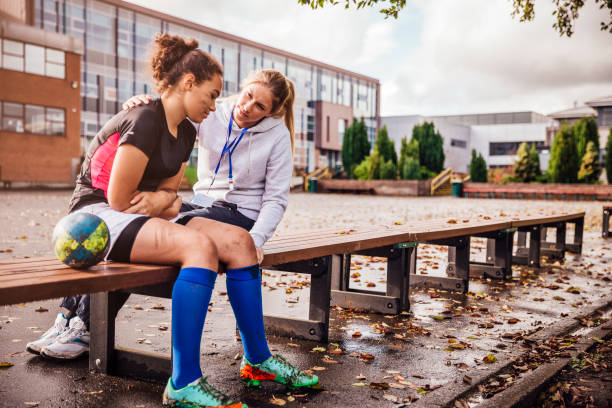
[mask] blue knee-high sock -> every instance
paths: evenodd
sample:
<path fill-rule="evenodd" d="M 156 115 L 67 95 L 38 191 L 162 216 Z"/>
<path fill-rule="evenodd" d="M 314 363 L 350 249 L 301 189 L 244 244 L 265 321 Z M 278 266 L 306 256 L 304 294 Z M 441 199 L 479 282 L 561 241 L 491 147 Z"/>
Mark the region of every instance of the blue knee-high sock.
<path fill-rule="evenodd" d="M 172 348 L 173 352 L 172 359 L 173 368 L 172 373 L 172 384 L 177 389 L 182 388 L 202 376 L 200 365 L 200 347 L 205 319 L 217 275 L 214 271 L 208 269 L 191 267 L 182 269 L 174 285 L 172 295 Z"/>
<path fill-rule="evenodd" d="M 261 285 L 261 276 L 259 265 L 253 265 L 247 267 L 235 269 L 228 269 L 226 283 L 228 296 L 236 318 L 247 360 L 254 364 L 258 364 L 268 359 L 271 355 L 267 342 L 264 326 L 263 315 Z"/>

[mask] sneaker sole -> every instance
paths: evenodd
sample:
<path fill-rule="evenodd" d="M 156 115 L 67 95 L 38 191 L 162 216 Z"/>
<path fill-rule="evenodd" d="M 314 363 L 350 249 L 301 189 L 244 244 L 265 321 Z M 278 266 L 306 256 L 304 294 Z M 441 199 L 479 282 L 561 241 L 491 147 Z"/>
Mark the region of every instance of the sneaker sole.
<path fill-rule="evenodd" d="M 40 355 L 40 351 L 36 351 L 36 350 L 28 346 L 27 348 L 26 346 L 26 351 L 27 351 L 35 355 Z"/>
<path fill-rule="evenodd" d="M 59 357 L 53 356 L 46 354 L 43 349 L 40 353 L 40 356 L 44 357 L 46 359 L 56 361 L 60 361 L 75 360 L 82 357 L 87 354 L 88 354 L 88 351 L 85 351 L 75 356 L 63 357 Z"/>
<path fill-rule="evenodd" d="M 299 385 L 289 384 L 281 380 L 263 380 L 247 379 L 241 378 L 241 380 L 246 387 L 253 387 L 255 388 L 260 386 L 262 382 L 266 381 L 270 381 L 278 383 L 286 386 L 290 389 L 307 388 L 313 387 L 319 383 L 318 381 L 312 383 Z"/>

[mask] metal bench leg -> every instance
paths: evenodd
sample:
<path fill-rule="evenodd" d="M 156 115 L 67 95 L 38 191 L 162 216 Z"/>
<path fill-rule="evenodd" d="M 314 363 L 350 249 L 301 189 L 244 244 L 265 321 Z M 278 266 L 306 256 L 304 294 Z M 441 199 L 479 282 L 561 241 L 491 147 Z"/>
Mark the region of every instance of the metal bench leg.
<path fill-rule="evenodd" d="M 311 274 L 310 302 L 308 319 L 284 318 L 286 317 L 264 315 L 264 323 L 268 333 L 324 342 L 328 340 L 330 297 L 332 277 L 341 275 L 342 261 L 342 255 L 333 255 L 314 259 L 279 265 L 276 269 L 291 272 Z"/>
<path fill-rule="evenodd" d="M 605 238 L 612 236 L 612 232 L 610 230 L 610 215 L 611 211 L 609 210 L 605 210 L 603 211 L 602 230 L 602 236 Z"/>
<path fill-rule="evenodd" d="M 407 264 L 406 259 L 409 250 L 416 246 L 416 243 L 410 242 L 387 247 L 376 248 L 357 252 L 360 255 L 383 257 L 387 259 L 387 289 L 385 294 L 375 291 L 360 289 L 350 289 L 348 279 L 350 276 L 350 262 L 347 268 L 345 261 L 344 273 L 346 278 L 346 283 L 335 284 L 336 280 L 332 284 L 331 300 L 332 304 L 347 308 L 353 308 L 364 309 L 375 313 L 394 314 L 400 313 L 400 311 L 409 307 L 409 303 L 404 306 L 404 301 L 408 295 L 404 295 L 405 287 L 405 280 Z"/>
<path fill-rule="evenodd" d="M 470 277 L 483 278 L 483 277 L 495 279 L 505 279 L 512 275 L 511 267 L 512 261 L 513 238 L 515 229 L 512 228 L 485 234 L 479 237 L 487 237 L 486 258 L 486 262 L 470 262 Z"/>
<path fill-rule="evenodd" d="M 98 292 L 90 295 L 90 338 L 89 367 L 90 371 L 107 374 L 113 374 L 113 366 L 115 346 L 115 319 L 118 312 L 129 297 L 129 294 L 120 292 Z"/>
<path fill-rule="evenodd" d="M 530 229 L 529 251 L 528 260 L 528 265 L 532 267 L 540 267 L 540 258 L 541 230 L 541 226 L 532 226 Z"/>
<path fill-rule="evenodd" d="M 511 261 L 515 264 L 524 265 L 528 265 L 528 259 L 527 236 L 527 232 L 524 230 L 518 230 L 517 239 L 517 247 L 515 255 L 514 254 Z"/>
<path fill-rule="evenodd" d="M 566 243 L 566 223 L 564 220 L 553 225 L 543 226 L 541 236 L 541 255 L 547 256 L 553 259 L 563 259 L 565 255 Z M 547 242 L 547 236 L 545 232 L 549 228 L 555 228 L 556 232 L 556 238 L 555 242 Z"/>
<path fill-rule="evenodd" d="M 566 250 L 573 253 L 581 254 L 582 252 L 583 237 L 584 225 L 584 217 L 574 220 L 573 222 L 575 227 L 574 234 L 574 238 L 573 243 L 566 243 Z"/>
<path fill-rule="evenodd" d="M 465 236 L 456 238 L 428 241 L 429 244 L 448 246 L 448 256 L 447 277 L 428 276 L 418 275 L 415 273 L 410 275 L 410 286 L 431 287 L 439 288 L 466 293 L 468 290 L 469 281 L 470 253 L 470 236 Z M 417 272 L 415 267 L 414 272 Z"/>

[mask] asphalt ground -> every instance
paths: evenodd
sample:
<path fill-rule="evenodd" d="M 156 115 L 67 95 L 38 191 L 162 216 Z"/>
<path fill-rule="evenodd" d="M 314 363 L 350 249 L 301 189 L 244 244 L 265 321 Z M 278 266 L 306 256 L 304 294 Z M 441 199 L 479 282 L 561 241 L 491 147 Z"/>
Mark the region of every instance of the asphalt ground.
<path fill-rule="evenodd" d="M 505 282 L 471 280 L 469 293 L 465 295 L 436 290 L 411 292 L 411 311 L 394 317 L 333 308 L 329 344 L 271 336 L 269 342 L 273 353 L 281 353 L 301 368 L 313 370 L 320 378 L 320 389 L 291 391 L 278 384 L 266 384 L 259 389 L 246 389 L 238 380 L 238 368 L 242 347 L 235 334 L 235 322 L 226 296 L 223 276 L 217 282 L 203 335 L 201 363 L 204 374 L 220 389 L 254 407 L 303 407 L 484 406 L 495 400 L 498 407 L 529 393 L 528 385 L 547 367 L 563 361 L 583 343 L 607 341 L 611 296 L 612 242 L 600 238 L 601 203 L 437 198 L 409 198 L 310 194 L 292 194 L 287 214 L 278 229 L 279 233 L 335 226 L 342 228 L 357 224 L 391 224 L 419 219 L 522 213 L 543 209 L 549 212 L 583 210 L 587 212 L 583 255 L 568 254 L 563 262 L 545 262 L 540 269 L 513 267 L 513 280 Z M 48 329 L 58 310 L 59 299 L 0 307 L 0 363 L 9 363 L 0 370 L 0 407 L 159 407 L 164 384 L 88 373 L 88 359 L 59 364 L 27 353 L 24 345 Z M 70 191 L 24 191 L 0 192 L 0 260 L 51 255 L 50 238 L 53 226 L 64 214 Z M 116 343 L 121 346 L 169 355 L 171 323 L 170 300 L 133 295 L 118 315 Z M 308 276 L 264 271 L 264 311 L 271 314 L 306 318 L 309 294 Z M 354 258 L 352 286 L 383 291 L 386 283 L 383 259 Z M 419 249 L 419 273 L 443 274 L 446 254 L 437 247 L 421 245 Z M 484 241 L 473 244 L 473 259 L 484 256 Z"/>

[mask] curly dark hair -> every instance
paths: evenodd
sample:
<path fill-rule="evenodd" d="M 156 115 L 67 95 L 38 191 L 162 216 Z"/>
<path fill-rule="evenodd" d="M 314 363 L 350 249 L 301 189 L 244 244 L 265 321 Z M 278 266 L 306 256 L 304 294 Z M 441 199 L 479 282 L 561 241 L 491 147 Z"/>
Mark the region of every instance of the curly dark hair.
<path fill-rule="evenodd" d="M 212 55 L 198 48 L 199 44 L 197 40 L 191 38 L 187 40 L 179 36 L 166 33 L 157 33 L 154 41 L 155 45 L 154 53 L 151 59 L 151 66 L 156 84 L 157 92 L 161 94 L 172 85 L 176 84 L 183 74 L 190 73 L 194 75 L 197 84 L 210 79 L 215 75 L 219 75 L 223 76 L 223 67 Z"/>

